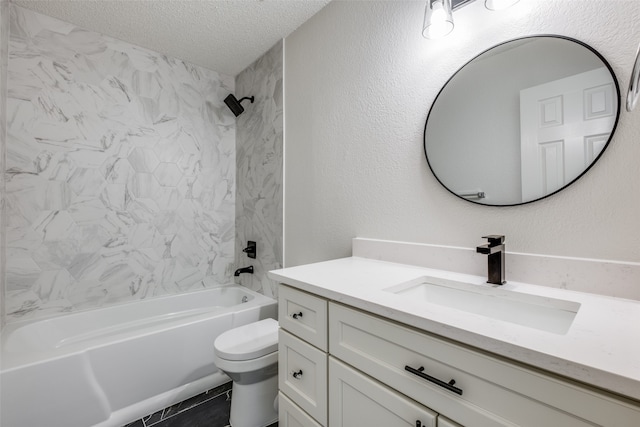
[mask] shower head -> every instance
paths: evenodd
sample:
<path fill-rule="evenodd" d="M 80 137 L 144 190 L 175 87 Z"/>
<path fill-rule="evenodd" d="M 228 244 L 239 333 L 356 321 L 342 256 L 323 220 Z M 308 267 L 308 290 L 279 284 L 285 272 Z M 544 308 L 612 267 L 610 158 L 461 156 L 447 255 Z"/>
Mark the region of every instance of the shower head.
<path fill-rule="evenodd" d="M 254 96 L 248 97 L 244 97 L 239 100 L 238 101 L 233 94 L 229 94 L 224 100 L 225 103 L 237 118 L 244 110 L 241 104 L 242 100 L 248 99 L 252 104 L 254 101 Z"/>

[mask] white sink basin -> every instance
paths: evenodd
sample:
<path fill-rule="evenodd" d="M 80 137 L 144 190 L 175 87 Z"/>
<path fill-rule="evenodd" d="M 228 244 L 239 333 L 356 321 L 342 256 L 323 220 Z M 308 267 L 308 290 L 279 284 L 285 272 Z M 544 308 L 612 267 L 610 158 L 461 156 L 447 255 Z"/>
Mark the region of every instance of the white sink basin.
<path fill-rule="evenodd" d="M 579 303 L 571 301 L 526 294 L 488 285 L 478 285 L 425 276 L 414 280 L 390 287 L 383 290 L 411 300 L 444 306 L 455 310 L 459 310 L 548 332 L 559 334 L 565 334 L 569 329 L 580 307 Z"/>

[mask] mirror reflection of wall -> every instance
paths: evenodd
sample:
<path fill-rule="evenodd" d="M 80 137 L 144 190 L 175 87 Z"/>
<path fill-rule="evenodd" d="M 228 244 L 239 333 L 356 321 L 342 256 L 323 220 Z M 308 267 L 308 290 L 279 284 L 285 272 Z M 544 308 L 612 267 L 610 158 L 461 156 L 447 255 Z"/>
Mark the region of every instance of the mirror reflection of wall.
<path fill-rule="evenodd" d="M 520 91 L 600 68 L 607 72 L 610 83 L 614 84 L 614 78 L 601 58 L 590 49 L 570 39 L 544 36 L 520 39 L 500 45 L 480 55 L 465 66 L 452 77 L 439 94 L 430 112 L 425 130 L 425 150 L 430 167 L 441 183 L 455 194 L 483 191 L 486 195 L 486 199 L 472 199 L 478 203 L 494 205 L 509 205 L 532 201 L 545 195 L 528 193 L 523 200 L 521 133 Z M 585 170 L 584 165 L 578 174 L 566 176 L 567 184 Z M 617 119 L 618 93 L 612 101 L 616 109 L 614 115 Z M 608 137 L 615 125 L 615 121 L 609 124 Z"/>

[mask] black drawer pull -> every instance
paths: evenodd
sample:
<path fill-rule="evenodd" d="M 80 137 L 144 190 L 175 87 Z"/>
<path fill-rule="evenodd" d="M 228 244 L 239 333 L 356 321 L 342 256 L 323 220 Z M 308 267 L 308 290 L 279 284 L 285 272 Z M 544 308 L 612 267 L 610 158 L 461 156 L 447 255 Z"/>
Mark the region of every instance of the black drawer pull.
<path fill-rule="evenodd" d="M 303 372 L 304 371 L 300 370 L 296 372 L 291 373 L 293 374 L 292 375 L 295 379 L 299 379 L 302 376 Z"/>
<path fill-rule="evenodd" d="M 417 420 L 415 426 L 418 427 L 422 427 L 422 424 L 420 420 Z"/>
<path fill-rule="evenodd" d="M 436 384 L 446 389 L 459 395 L 463 395 L 463 390 L 454 386 L 455 380 L 451 379 L 448 383 L 431 376 L 423 372 L 425 368 L 421 366 L 420 368 L 416 369 L 406 365 L 405 370 L 424 379 Z"/>
<path fill-rule="evenodd" d="M 303 317 L 303 313 L 301 312 L 296 313 L 292 314 L 292 316 L 295 320 L 296 319 Z"/>

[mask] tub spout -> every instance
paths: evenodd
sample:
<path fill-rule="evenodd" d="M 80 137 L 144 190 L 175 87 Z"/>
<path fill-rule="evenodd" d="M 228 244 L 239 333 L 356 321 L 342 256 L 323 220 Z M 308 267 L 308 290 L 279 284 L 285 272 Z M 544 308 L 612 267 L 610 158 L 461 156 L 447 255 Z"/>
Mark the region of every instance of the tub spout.
<path fill-rule="evenodd" d="M 248 273 L 253 274 L 254 272 L 254 267 L 252 266 L 248 266 L 250 267 L 241 268 L 237 269 L 234 274 L 235 277 L 240 276 L 241 273 Z"/>

